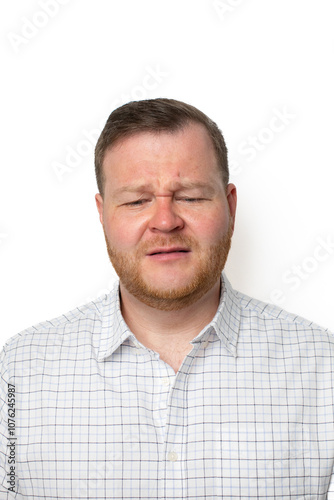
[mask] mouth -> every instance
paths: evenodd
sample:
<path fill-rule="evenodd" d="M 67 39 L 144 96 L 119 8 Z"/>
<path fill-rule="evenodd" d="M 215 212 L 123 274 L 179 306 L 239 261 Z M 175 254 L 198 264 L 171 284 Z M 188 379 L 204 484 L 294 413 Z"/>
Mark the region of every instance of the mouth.
<path fill-rule="evenodd" d="M 150 251 L 147 256 L 152 262 L 165 263 L 169 263 L 181 261 L 188 258 L 192 251 L 188 248 L 182 247 L 166 247 L 164 248 L 156 248 Z"/>
<path fill-rule="evenodd" d="M 190 251 L 190 249 L 181 247 L 174 247 L 170 248 L 158 248 L 151 251 L 147 254 L 148 256 L 163 255 L 175 254 L 184 253 L 189 253 Z"/>

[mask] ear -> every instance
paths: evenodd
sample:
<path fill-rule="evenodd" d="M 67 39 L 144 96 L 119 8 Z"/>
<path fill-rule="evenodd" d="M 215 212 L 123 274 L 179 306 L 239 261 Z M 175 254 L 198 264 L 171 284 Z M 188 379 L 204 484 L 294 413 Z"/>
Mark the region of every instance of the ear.
<path fill-rule="evenodd" d="M 103 225 L 103 199 L 100 193 L 99 193 L 95 195 L 95 199 L 97 207 L 99 214 L 99 218 L 102 225 Z"/>
<path fill-rule="evenodd" d="M 226 194 L 229 207 L 230 214 L 232 221 L 232 227 L 234 231 L 234 229 L 236 212 L 237 202 L 237 192 L 236 187 L 235 185 L 231 183 L 227 185 L 226 190 Z"/>

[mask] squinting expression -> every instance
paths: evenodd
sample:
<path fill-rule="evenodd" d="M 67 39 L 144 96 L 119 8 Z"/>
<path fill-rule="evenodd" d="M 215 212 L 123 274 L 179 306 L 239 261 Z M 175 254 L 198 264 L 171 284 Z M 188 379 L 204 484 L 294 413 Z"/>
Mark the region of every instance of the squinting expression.
<path fill-rule="evenodd" d="M 228 254 L 233 233 L 236 204 L 236 190 L 233 184 L 224 186 L 211 141 L 204 127 L 199 124 L 191 124 L 177 132 L 146 133 L 142 132 L 124 139 L 106 152 L 104 162 L 105 187 L 103 199 L 100 194 L 96 195 L 96 201 L 104 231 L 110 260 L 120 278 L 121 290 L 134 296 L 143 303 L 161 310 L 177 310 L 192 304 L 204 295 L 218 282 Z"/>

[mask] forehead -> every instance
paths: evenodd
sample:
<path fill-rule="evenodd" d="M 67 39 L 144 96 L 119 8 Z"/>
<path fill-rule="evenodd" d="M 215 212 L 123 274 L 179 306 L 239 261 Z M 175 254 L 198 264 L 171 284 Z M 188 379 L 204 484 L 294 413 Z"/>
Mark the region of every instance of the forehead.
<path fill-rule="evenodd" d="M 122 139 L 108 150 L 105 155 L 103 168 L 107 187 L 118 189 L 123 185 L 147 181 L 168 182 L 186 182 L 198 180 L 210 182 L 217 182 L 217 176 L 221 177 L 213 144 L 205 127 L 201 124 L 193 123 L 175 132 L 141 132 Z"/>

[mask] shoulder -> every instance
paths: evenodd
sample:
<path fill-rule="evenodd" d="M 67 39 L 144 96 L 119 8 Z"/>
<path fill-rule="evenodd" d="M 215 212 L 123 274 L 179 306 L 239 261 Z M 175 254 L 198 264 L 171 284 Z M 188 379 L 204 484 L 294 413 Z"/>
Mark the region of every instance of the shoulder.
<path fill-rule="evenodd" d="M 13 351 L 18 351 L 47 344 L 50 346 L 53 344 L 59 344 L 60 340 L 67 336 L 75 336 L 84 332 L 93 332 L 96 327 L 100 322 L 104 309 L 110 300 L 110 294 L 109 294 L 88 303 L 75 308 L 55 318 L 38 323 L 18 333 L 9 339 L 5 344 L 3 348 L 3 353 L 8 354 Z"/>
<path fill-rule="evenodd" d="M 248 296 L 235 290 L 235 295 L 239 303 L 244 324 L 248 325 L 253 330 L 272 332 L 274 336 L 284 335 L 287 339 L 291 336 L 297 335 L 299 339 L 309 340 L 310 339 L 334 343 L 333 333 L 329 329 L 325 328 L 310 320 L 288 311 L 276 305 L 268 303 L 262 301 Z"/>

